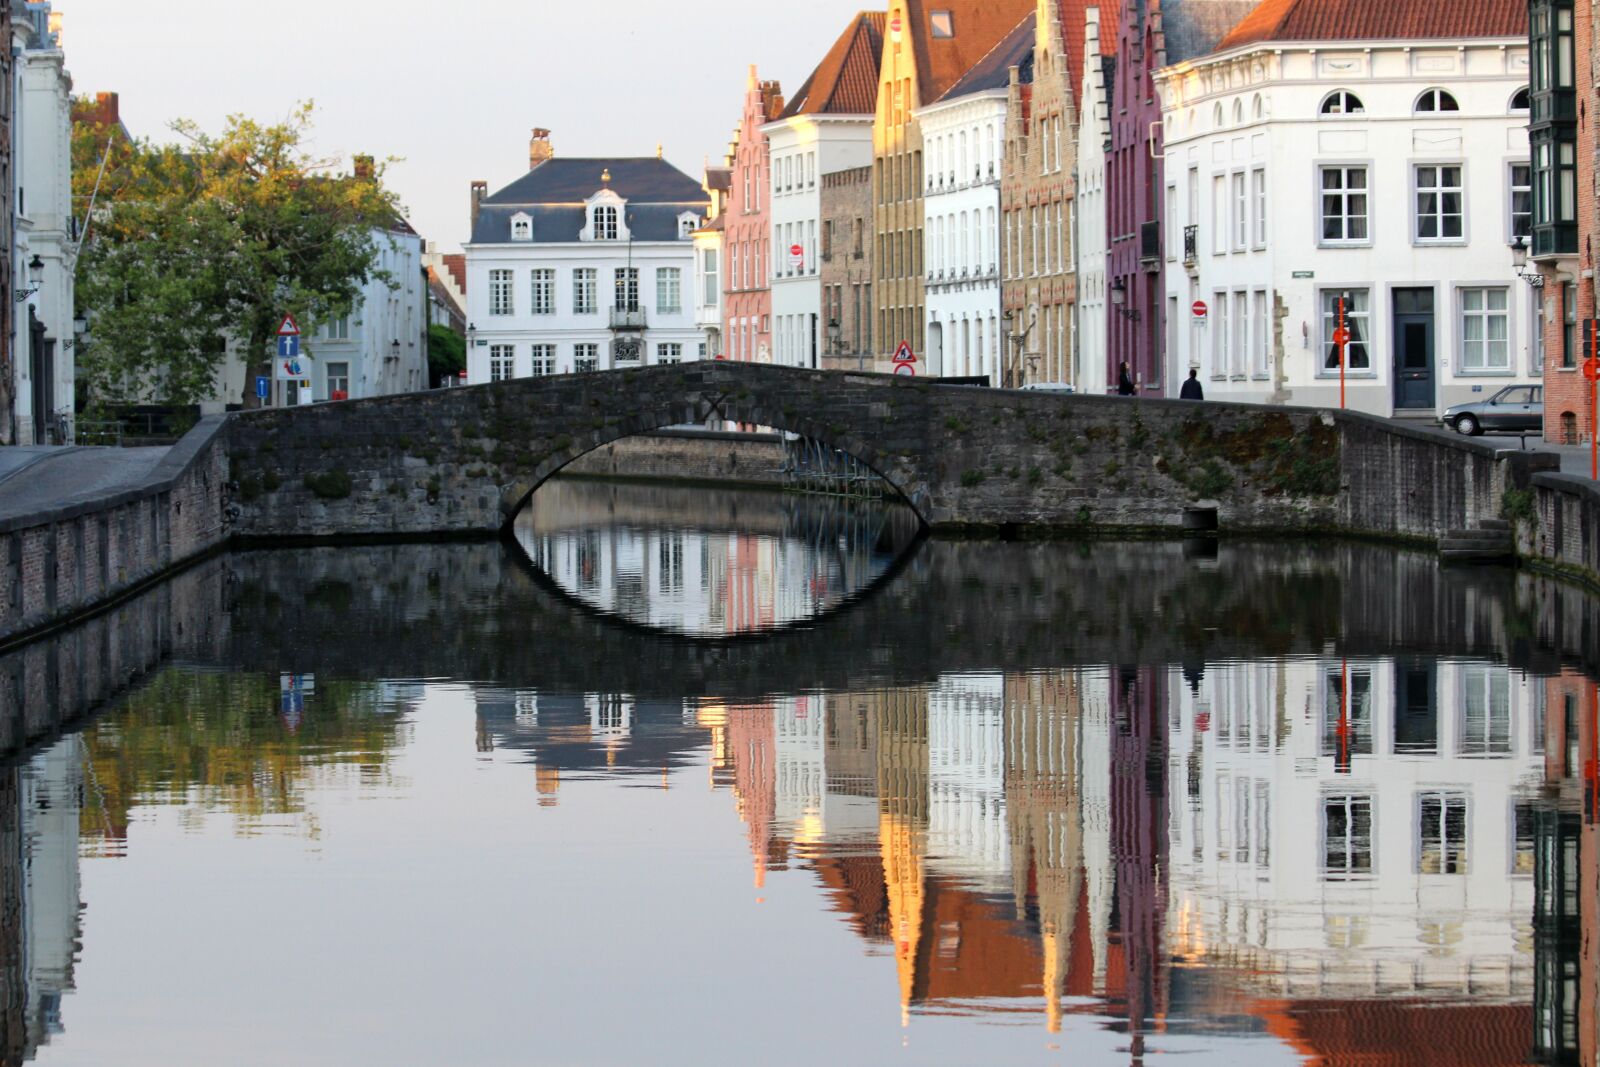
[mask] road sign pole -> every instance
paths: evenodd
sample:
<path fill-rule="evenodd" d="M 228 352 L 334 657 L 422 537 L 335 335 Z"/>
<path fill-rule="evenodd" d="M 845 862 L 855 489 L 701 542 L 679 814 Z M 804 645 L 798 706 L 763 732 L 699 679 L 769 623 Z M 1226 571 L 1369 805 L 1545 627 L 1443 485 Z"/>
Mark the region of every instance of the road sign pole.
<path fill-rule="evenodd" d="M 1345 300 L 1342 295 L 1338 301 L 1338 333 L 1337 352 L 1340 375 L 1340 406 L 1342 410 L 1347 407 L 1346 390 L 1346 368 L 1348 344 L 1348 335 L 1346 331 L 1346 313 Z"/>
<path fill-rule="evenodd" d="M 1591 376 L 1589 380 L 1591 419 L 1591 480 L 1600 481 L 1600 437 L 1596 434 L 1600 427 L 1600 410 L 1596 409 L 1600 401 L 1600 384 Z M 1591 319 L 1589 324 L 1592 358 L 1600 359 L 1600 319 Z"/>

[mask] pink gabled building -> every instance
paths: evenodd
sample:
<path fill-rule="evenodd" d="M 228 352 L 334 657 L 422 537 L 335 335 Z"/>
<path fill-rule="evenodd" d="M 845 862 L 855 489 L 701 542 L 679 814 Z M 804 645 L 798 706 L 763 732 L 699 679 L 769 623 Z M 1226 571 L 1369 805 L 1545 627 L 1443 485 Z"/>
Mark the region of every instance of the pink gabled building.
<path fill-rule="evenodd" d="M 755 65 L 750 66 L 743 112 L 730 155 L 732 179 L 724 221 L 723 348 L 727 360 L 770 362 L 772 353 L 771 335 L 772 297 L 769 280 L 771 248 L 770 175 L 770 145 L 761 128 L 782 113 L 784 103 L 778 81 L 759 81 Z"/>

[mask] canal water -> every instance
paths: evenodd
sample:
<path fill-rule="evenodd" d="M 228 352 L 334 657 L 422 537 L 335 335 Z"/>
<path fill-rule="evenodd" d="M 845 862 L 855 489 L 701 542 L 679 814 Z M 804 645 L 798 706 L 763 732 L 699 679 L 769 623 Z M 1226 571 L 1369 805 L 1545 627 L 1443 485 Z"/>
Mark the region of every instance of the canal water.
<path fill-rule="evenodd" d="M 1562 646 L 1592 640 L 1593 609 L 1582 594 L 1505 570 L 1443 570 L 1432 556 L 1369 546 L 1232 543 L 1016 543 L 921 540 L 908 514 L 879 503 L 560 481 L 543 490 L 503 543 L 259 550 L 215 559 L 147 597 L 166 656 L 106 708 L 0 770 L 0 1063 L 103 1064 L 1497 1064 L 1596 1063 L 1597 863 L 1595 681 Z M 79 662 L 68 634 L 30 663 Z M 10 671 L 20 687 L 48 685 L 33 668 Z"/>

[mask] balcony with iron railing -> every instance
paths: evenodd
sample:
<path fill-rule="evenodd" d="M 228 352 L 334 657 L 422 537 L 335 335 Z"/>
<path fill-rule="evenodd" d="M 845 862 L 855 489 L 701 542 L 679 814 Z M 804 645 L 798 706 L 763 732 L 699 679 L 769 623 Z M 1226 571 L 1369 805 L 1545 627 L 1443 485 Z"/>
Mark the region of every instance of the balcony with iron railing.
<path fill-rule="evenodd" d="M 1147 270 L 1158 270 L 1162 259 L 1161 232 L 1160 221 L 1147 221 L 1140 225 L 1140 265 Z"/>
<path fill-rule="evenodd" d="M 1196 265 L 1198 254 L 1198 225 L 1192 224 L 1185 226 L 1183 232 L 1183 261 L 1186 267 Z"/>
<path fill-rule="evenodd" d="M 610 308 L 610 329 L 615 330 L 643 330 L 647 328 L 647 316 L 643 305 L 621 305 Z"/>

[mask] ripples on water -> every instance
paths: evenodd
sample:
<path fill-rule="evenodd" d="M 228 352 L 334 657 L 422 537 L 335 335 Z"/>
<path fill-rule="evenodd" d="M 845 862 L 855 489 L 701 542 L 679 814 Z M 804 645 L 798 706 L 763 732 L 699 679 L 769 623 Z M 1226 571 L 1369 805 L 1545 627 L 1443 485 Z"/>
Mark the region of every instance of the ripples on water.
<path fill-rule="evenodd" d="M 89 725 L 0 774 L 0 1019 L 5 1063 L 995 1063 L 1449 1064 L 1596 1063 L 1596 688 L 1564 644 L 1590 639 L 1588 598 L 1508 571 L 1442 571 L 1430 556 L 1353 546 L 914 543 L 914 530 L 889 508 L 785 497 L 556 483 L 506 543 L 238 553 L 153 593 L 173 658 Z"/>

